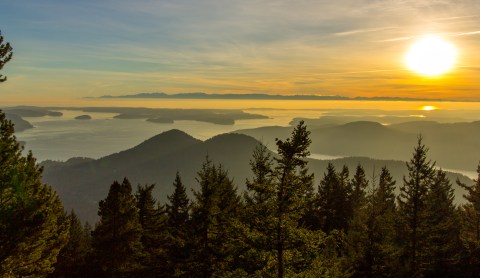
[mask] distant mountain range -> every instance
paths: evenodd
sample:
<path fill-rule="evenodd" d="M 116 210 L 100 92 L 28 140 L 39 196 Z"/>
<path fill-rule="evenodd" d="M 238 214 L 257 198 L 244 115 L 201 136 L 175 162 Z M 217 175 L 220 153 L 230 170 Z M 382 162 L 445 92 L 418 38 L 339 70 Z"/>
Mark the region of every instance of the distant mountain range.
<path fill-rule="evenodd" d="M 92 98 L 102 98 L 106 99 L 113 98 L 146 98 L 169 99 L 235 99 L 258 100 L 366 100 L 389 101 L 445 101 L 441 99 L 411 98 L 395 97 L 347 97 L 336 95 L 285 95 L 263 94 L 209 94 L 200 92 L 184 93 L 169 94 L 161 92 L 152 92 L 150 93 L 142 93 L 127 95 L 117 95 L 119 96 L 106 95 L 98 97 L 89 97 Z M 447 100 L 451 102 L 455 100 Z"/>
<path fill-rule="evenodd" d="M 97 221 L 98 202 L 106 197 L 109 187 L 114 180 L 120 180 L 127 176 L 133 185 L 156 183 L 155 195 L 162 203 L 166 201 L 166 196 L 172 192 L 172 184 L 176 171 L 179 171 L 187 188 L 198 190 L 196 175 L 207 156 L 215 163 L 221 163 L 228 172 L 240 190 L 244 189 L 245 180 L 251 176 L 249 162 L 253 150 L 260 142 L 249 136 L 241 134 L 222 134 L 205 141 L 198 140 L 179 130 L 171 130 L 153 137 L 130 149 L 98 159 L 80 158 L 73 158 L 65 162 L 46 161 L 41 164 L 44 168 L 43 181 L 53 186 L 61 197 L 66 209 L 74 209 L 82 220 L 87 220 L 92 223 Z M 350 168 L 351 174 L 359 163 L 363 165 L 368 176 L 373 176 L 374 170 L 378 174 L 381 167 L 387 166 L 397 181 L 397 186 L 402 184 L 402 177 L 406 172 L 405 163 L 401 161 L 383 160 L 376 160 L 363 157 L 350 157 L 332 161 L 339 171 L 344 164 Z M 321 179 L 329 161 L 310 159 L 309 168 L 316 176 L 316 187 Z M 458 174 L 450 173 L 450 177 L 453 183 L 457 177 L 466 183 L 470 182 L 467 178 Z M 458 202 L 462 200 L 463 190 L 456 188 Z M 409 142 L 410 148 L 406 151 L 408 156 L 413 149 L 414 142 Z M 281 138 L 285 138 L 289 135 L 287 130 L 282 130 Z"/>
<path fill-rule="evenodd" d="M 360 121 L 344 123 L 340 117 L 336 123 L 333 117 L 326 119 L 307 119 L 306 123 L 311 133 L 312 145 L 310 151 L 316 153 L 334 156 L 365 156 L 377 159 L 393 159 L 405 161 L 410 158 L 413 148 L 416 144 L 418 136 L 422 135 L 424 143 L 430 148 L 429 155 L 432 161 L 436 161 L 438 166 L 451 169 L 476 169 L 480 158 L 480 121 L 452 123 L 441 123 L 430 121 L 416 121 L 387 125 L 383 125 L 377 122 L 365 121 Z M 270 146 L 275 145 L 275 138 L 283 138 L 289 135 L 293 127 L 279 127 L 271 126 L 235 131 L 253 137 Z"/>

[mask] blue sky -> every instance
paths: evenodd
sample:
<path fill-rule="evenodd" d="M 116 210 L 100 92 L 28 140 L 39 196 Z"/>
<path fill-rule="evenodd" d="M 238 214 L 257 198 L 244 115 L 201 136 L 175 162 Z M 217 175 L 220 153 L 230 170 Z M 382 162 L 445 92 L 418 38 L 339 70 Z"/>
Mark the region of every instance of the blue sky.
<path fill-rule="evenodd" d="M 5 66 L 3 74 L 8 76 L 8 82 L 1 84 L 0 92 L 4 98 L 37 98 L 41 97 L 62 98 L 154 92 L 178 93 L 185 92 L 230 93 L 314 94 L 356 96 L 386 96 L 425 97 L 480 100 L 478 75 L 480 67 L 480 1 L 403 0 L 277 1 L 215 1 L 211 0 L 139 1 L 108 0 L 64 1 L 20 1 L 3 1 L 0 13 L 0 29 L 3 35 L 14 47 L 14 59 Z M 417 76 L 404 69 L 403 57 L 406 50 L 416 38 L 430 33 L 440 34 L 457 46 L 461 52 L 457 68 L 446 76 L 432 80 Z"/>

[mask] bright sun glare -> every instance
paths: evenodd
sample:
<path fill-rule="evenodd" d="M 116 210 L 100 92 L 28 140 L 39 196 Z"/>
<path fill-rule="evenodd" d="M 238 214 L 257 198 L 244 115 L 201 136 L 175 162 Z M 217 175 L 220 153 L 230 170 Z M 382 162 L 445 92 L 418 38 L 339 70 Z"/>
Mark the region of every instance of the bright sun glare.
<path fill-rule="evenodd" d="M 437 110 L 438 108 L 439 107 L 433 106 L 427 105 L 429 106 L 425 106 L 421 107 L 421 110 L 428 111 Z"/>
<path fill-rule="evenodd" d="M 437 36 L 430 35 L 421 38 L 413 44 L 406 55 L 405 60 L 407 67 L 411 70 L 422 75 L 432 77 L 440 75 L 449 71 L 453 66 L 456 61 L 457 51 L 454 45 Z"/>

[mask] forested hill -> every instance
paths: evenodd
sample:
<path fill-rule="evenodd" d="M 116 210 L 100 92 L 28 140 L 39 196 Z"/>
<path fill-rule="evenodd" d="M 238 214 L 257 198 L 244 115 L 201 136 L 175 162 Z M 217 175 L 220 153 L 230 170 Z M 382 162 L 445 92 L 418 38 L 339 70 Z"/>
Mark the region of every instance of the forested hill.
<path fill-rule="evenodd" d="M 235 185 L 242 191 L 245 187 L 245 179 L 252 177 L 249 164 L 254 148 L 260 143 L 252 137 L 240 134 L 223 134 L 202 142 L 179 130 L 171 130 L 153 137 L 130 149 L 95 160 L 84 158 L 73 158 L 65 162 L 46 161 L 41 164 L 44 168 L 43 181 L 53 187 L 59 194 L 66 209 L 74 209 L 82 220 L 86 220 L 94 224 L 97 220 L 98 202 L 105 197 L 113 180 L 122 180 L 125 176 L 134 184 L 156 184 L 154 195 L 163 204 L 166 200 L 167 194 L 171 194 L 173 180 L 178 169 L 187 188 L 198 189 L 196 178 L 202 164 L 208 156 L 213 162 L 222 164 L 234 181 Z M 383 166 L 387 166 L 393 176 L 397 181 L 397 186 L 402 185 L 402 177 L 407 171 L 404 161 L 376 160 L 363 157 L 351 157 L 331 161 L 339 171 L 345 165 L 349 166 L 351 176 L 358 163 L 364 167 L 368 177 L 372 176 L 375 170 L 377 175 Z M 309 159 L 309 168 L 315 175 L 317 185 L 330 161 Z M 455 181 L 457 177 L 468 183 L 468 178 L 455 174 L 450 174 L 450 180 Z M 457 192 L 456 196 L 458 201 L 462 200 L 463 191 L 455 187 Z M 416 141 L 412 140 L 406 155 L 410 155 L 410 151 Z M 188 189 L 188 195 L 192 191 Z"/>
<path fill-rule="evenodd" d="M 310 152 L 336 156 L 362 156 L 380 159 L 392 159 L 405 161 L 410 158 L 412 146 L 420 133 L 423 137 L 425 143 L 429 148 L 429 157 L 442 167 L 450 169 L 474 169 L 478 162 L 480 155 L 480 121 L 472 122 L 442 123 L 431 121 L 416 121 L 386 125 L 373 121 L 352 121 L 349 117 L 348 122 L 344 122 L 341 117 L 327 117 L 323 119 L 308 119 L 306 122 L 311 132 L 312 143 Z M 273 146 L 275 138 L 284 138 L 292 131 L 292 127 L 285 127 L 274 126 L 235 131 L 247 135 Z"/>

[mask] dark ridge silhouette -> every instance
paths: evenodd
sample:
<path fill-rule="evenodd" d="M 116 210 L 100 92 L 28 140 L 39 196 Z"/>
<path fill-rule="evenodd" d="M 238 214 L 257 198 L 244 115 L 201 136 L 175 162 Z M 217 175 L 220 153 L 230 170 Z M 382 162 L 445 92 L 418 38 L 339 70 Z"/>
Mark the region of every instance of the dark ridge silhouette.
<path fill-rule="evenodd" d="M 470 122 L 442 123 L 431 121 L 412 121 L 388 125 L 383 125 L 377 122 L 361 121 L 346 123 L 336 123 L 329 120 L 322 125 L 313 125 L 311 129 L 312 144 L 310 149 L 312 153 L 316 153 L 335 156 L 361 156 L 379 159 L 393 159 L 405 161 L 409 158 L 412 146 L 420 134 L 424 137 L 424 141 L 429 148 L 429 156 L 433 161 L 437 161 L 437 165 L 450 169 L 469 169 L 474 170 L 472 165 L 476 165 L 480 157 L 480 121 Z M 239 130 L 235 132 L 249 135 L 271 146 L 275 144 L 274 138 L 284 138 L 293 129 L 290 127 L 260 127 L 262 128 Z"/>
<path fill-rule="evenodd" d="M 207 156 L 216 163 L 221 163 L 241 191 L 245 188 L 245 180 L 251 176 L 249 163 L 254 149 L 260 142 L 249 136 L 242 134 L 224 134 L 213 137 L 205 141 L 198 140 L 179 130 L 171 130 L 155 136 L 130 149 L 98 159 L 80 158 L 74 158 L 64 162 L 46 161 L 41 164 L 44 168 L 43 181 L 51 185 L 59 194 L 67 210 L 74 209 L 82 220 L 87 220 L 91 223 L 95 223 L 97 219 L 97 208 L 96 203 L 107 194 L 109 185 L 115 180 L 122 180 L 127 176 L 134 186 L 138 184 L 156 184 L 154 195 L 160 201 L 165 203 L 167 195 L 172 193 L 172 185 L 177 169 L 181 174 L 185 185 L 189 189 L 187 193 L 191 194 L 191 189 L 197 189 L 196 175 Z M 333 160 L 334 165 L 340 170 L 344 163 L 352 170 L 360 163 L 364 166 L 367 173 L 372 174 L 374 167 L 377 171 L 386 165 L 391 171 L 400 184 L 402 176 L 406 172 L 405 161 L 378 160 L 362 157 L 352 157 Z M 309 169 L 315 173 L 317 182 L 321 179 L 329 161 L 310 159 Z M 462 181 L 469 182 L 465 177 L 458 175 L 453 175 L 451 180 L 455 180 L 458 176 Z M 270 149 L 275 149 L 275 145 L 270 145 Z M 463 191 L 457 194 L 461 198 Z"/>

